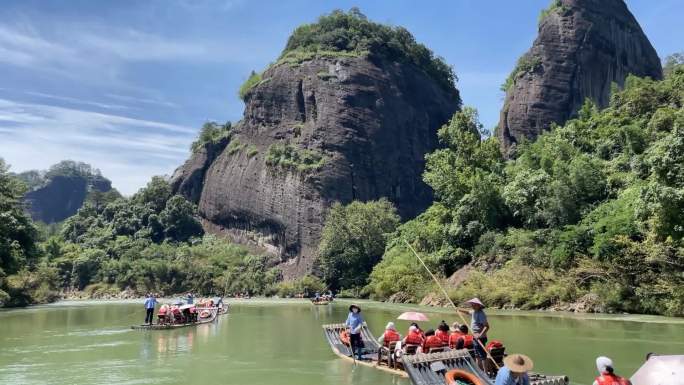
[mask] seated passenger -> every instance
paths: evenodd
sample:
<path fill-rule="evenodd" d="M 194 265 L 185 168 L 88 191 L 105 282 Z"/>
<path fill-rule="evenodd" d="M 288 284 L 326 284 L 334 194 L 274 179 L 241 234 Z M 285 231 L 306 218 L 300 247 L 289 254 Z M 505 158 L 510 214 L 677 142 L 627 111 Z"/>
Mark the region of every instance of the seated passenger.
<path fill-rule="evenodd" d="M 158 322 L 161 323 L 166 323 L 167 319 L 167 314 L 169 311 L 169 306 L 166 304 L 165 304 L 161 306 L 158 312 Z"/>
<path fill-rule="evenodd" d="M 403 344 L 406 345 L 417 345 L 419 346 L 423 344 L 424 340 L 420 330 L 415 324 L 412 324 L 409 328 L 408 334 L 406 336 L 403 340 Z"/>
<path fill-rule="evenodd" d="M 468 333 L 468 327 L 465 325 L 460 325 L 458 330 L 451 334 L 449 341 L 449 346 L 453 349 L 473 349 L 473 336 Z"/>
<path fill-rule="evenodd" d="M 396 328 L 393 322 L 389 322 L 386 326 L 385 331 L 378 339 L 379 343 L 386 347 L 388 347 L 391 342 L 401 341 L 401 336 L 396 330 Z"/>
<path fill-rule="evenodd" d="M 431 349 L 435 348 L 439 348 L 443 347 L 442 340 L 435 335 L 435 330 L 430 329 L 424 333 L 426 337 L 422 346 L 422 353 L 429 353 Z"/>
<path fill-rule="evenodd" d="M 342 329 L 340 332 L 340 339 L 345 346 L 350 346 L 350 337 L 349 333 L 347 329 Z"/>
<path fill-rule="evenodd" d="M 446 346 L 449 344 L 449 326 L 444 322 L 446 321 L 442 321 L 438 326 L 438 330 L 434 334 L 441 340 L 443 345 Z"/>

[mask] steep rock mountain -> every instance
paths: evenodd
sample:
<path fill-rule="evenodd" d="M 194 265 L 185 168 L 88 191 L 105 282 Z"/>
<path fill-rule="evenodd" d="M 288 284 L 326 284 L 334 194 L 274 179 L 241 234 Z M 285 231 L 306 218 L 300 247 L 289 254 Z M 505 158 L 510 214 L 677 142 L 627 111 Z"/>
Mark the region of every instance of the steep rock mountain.
<path fill-rule="evenodd" d="M 25 196 L 26 207 L 33 220 L 48 223 L 59 222 L 75 214 L 82 205 L 91 191 L 107 192 L 112 190 L 111 181 L 101 175 L 100 171 L 84 163 L 69 161 L 63 161 L 51 167 L 48 171 L 28 171 L 17 175 L 29 185 L 30 190 Z"/>
<path fill-rule="evenodd" d="M 227 234 L 237 241 L 259 245 L 282 257 L 284 278 L 298 277 L 311 270 L 327 207 L 336 201 L 369 200 L 385 197 L 394 202 L 402 216 L 411 217 L 425 209 L 432 200 L 431 190 L 421 181 L 425 154 L 437 147 L 436 132 L 461 105 L 456 88 L 446 89 L 415 65 L 367 57 L 366 55 L 335 57 L 317 57 L 295 64 L 276 64 L 262 74 L 262 80 L 246 94 L 246 107 L 243 120 L 233 128 L 229 143 L 214 160 L 208 150 L 196 152 L 175 174 L 171 182 L 175 190 L 197 201 L 208 230 Z"/>
<path fill-rule="evenodd" d="M 561 124 L 575 115 L 585 99 L 589 98 L 602 108 L 608 105 L 612 82 L 622 86 L 626 77 L 630 74 L 658 79 L 662 78 L 662 68 L 657 54 L 623 0 L 556 0 L 541 15 L 538 35 L 532 47 L 519 61 L 505 85 L 506 95 L 498 128 L 498 134 L 504 150 L 508 150 L 523 138 L 533 139 L 553 123 Z"/>

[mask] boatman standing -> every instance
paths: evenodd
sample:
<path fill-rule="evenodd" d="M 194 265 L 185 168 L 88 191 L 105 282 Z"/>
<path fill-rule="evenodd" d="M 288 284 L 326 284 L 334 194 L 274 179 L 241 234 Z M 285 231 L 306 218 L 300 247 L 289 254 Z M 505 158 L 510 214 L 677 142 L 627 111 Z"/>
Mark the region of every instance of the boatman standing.
<path fill-rule="evenodd" d="M 362 350 L 364 346 L 362 338 L 361 331 L 364 321 L 360 313 L 362 311 L 357 305 L 353 304 L 349 307 L 349 312 L 348 317 L 345 323 L 350 335 L 350 346 L 353 354 L 357 354 L 358 360 L 363 360 L 362 354 Z"/>
<path fill-rule="evenodd" d="M 485 306 L 478 298 L 473 298 L 465 302 L 470 305 L 473 310 L 469 312 L 459 309 L 462 312 L 467 312 L 471 314 L 471 329 L 474 339 L 473 344 L 476 361 L 479 367 L 483 370 L 485 369 L 484 362 L 487 357 L 487 353 L 483 347 L 487 342 L 487 333 L 490 328 L 486 315 L 483 310 Z"/>
<path fill-rule="evenodd" d="M 148 293 L 144 304 L 145 305 L 146 313 L 145 323 L 151 325 L 153 321 L 154 311 L 155 306 L 157 302 L 155 297 L 154 294 L 152 294 Z"/>

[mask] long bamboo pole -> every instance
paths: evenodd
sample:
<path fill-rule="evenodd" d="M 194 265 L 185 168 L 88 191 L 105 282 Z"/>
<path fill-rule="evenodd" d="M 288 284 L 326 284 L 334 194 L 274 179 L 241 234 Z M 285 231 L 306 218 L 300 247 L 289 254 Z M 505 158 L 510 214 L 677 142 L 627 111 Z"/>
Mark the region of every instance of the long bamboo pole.
<path fill-rule="evenodd" d="M 446 291 L 434 274 L 430 270 L 422 259 L 415 250 L 405 238 L 404 240 L 405 244 L 406 244 L 435 282 L 441 290 L 448 301 L 454 308 L 465 325 L 469 322 L 465 319 L 462 314 L 462 310 L 458 308 L 455 304 L 451 299 Z M 474 340 L 480 345 L 487 356 L 498 369 L 501 369 L 497 363 L 483 344 L 478 338 Z"/>

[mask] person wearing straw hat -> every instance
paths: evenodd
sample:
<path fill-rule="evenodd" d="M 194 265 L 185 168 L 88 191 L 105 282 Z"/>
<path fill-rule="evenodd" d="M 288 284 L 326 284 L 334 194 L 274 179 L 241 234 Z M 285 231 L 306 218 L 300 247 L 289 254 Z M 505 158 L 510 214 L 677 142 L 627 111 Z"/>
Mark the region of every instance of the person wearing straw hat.
<path fill-rule="evenodd" d="M 362 351 L 364 345 L 361 333 L 364 321 L 361 315 L 361 308 L 353 303 L 349 308 L 349 314 L 345 323 L 350 335 L 350 344 L 352 355 L 356 354 L 359 360 L 363 360 Z"/>
<path fill-rule="evenodd" d="M 596 363 L 600 376 L 595 379 L 592 385 L 632 385 L 631 381 L 615 374 L 614 375 L 613 363 L 611 359 L 605 356 L 601 356 L 596 359 Z"/>
<path fill-rule="evenodd" d="M 512 354 L 504 358 L 504 366 L 500 368 L 497 374 L 494 385 L 530 385 L 530 381 L 527 372 L 533 368 L 533 361 L 528 357 L 521 354 Z"/>
<path fill-rule="evenodd" d="M 487 317 L 483 310 L 485 307 L 483 303 L 477 298 L 473 298 L 465 302 L 470 305 L 473 310 L 469 312 L 471 315 L 471 331 L 474 339 L 473 343 L 476 361 L 479 367 L 484 370 L 484 362 L 487 357 L 487 354 L 483 347 L 487 342 L 487 333 L 490 329 L 490 326 L 488 322 Z M 463 312 L 467 312 L 465 311 L 461 310 Z"/>

